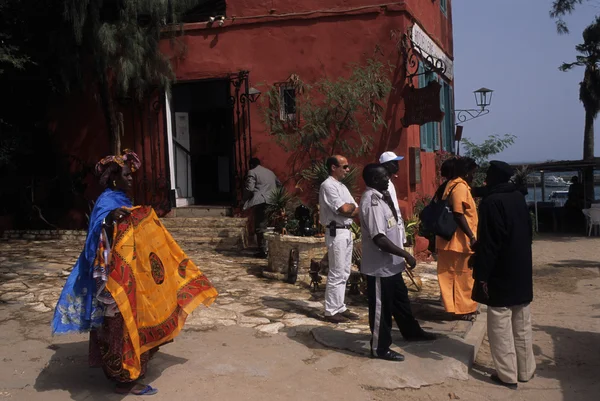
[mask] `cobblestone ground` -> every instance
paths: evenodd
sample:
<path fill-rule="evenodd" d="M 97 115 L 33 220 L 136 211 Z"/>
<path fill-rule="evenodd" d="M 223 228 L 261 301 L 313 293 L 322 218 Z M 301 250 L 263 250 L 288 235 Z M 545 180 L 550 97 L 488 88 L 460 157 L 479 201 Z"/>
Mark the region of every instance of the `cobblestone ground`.
<path fill-rule="evenodd" d="M 280 331 L 299 330 L 329 324 L 322 320 L 324 281 L 316 292 L 311 292 L 307 277 L 301 276 L 295 285 L 263 277 L 262 272 L 267 260 L 254 259 L 249 251 L 227 253 L 187 246 L 186 252 L 212 281 L 220 294 L 212 308 L 199 308 L 187 319 L 186 330 L 211 330 L 218 326 L 237 326 L 254 328 L 260 333 L 276 333 Z M 27 313 L 27 320 L 34 318 L 49 321 L 65 280 L 83 247 L 82 238 L 67 240 L 28 241 L 24 240 L 0 240 L 0 302 L 21 305 L 20 313 Z M 464 336 L 472 323 L 457 321 L 445 321 L 439 301 L 439 289 L 435 274 L 436 264 L 422 264 L 415 269 L 423 283 L 423 290 L 417 293 L 407 280 L 415 313 L 426 329 L 449 334 Z M 369 333 L 366 298 L 362 295 L 354 296 L 348 295 L 347 304 L 361 316 L 361 321 L 339 325 L 349 333 Z"/>

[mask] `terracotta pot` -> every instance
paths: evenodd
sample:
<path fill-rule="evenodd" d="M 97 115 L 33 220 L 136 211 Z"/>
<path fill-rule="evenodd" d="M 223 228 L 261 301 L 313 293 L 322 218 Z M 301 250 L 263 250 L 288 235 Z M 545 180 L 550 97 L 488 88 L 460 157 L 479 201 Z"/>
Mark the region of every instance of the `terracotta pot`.
<path fill-rule="evenodd" d="M 415 235 L 415 243 L 414 248 L 415 246 L 415 251 L 417 254 L 428 250 L 429 242 L 429 240 L 423 237 L 417 235 L 416 237 Z"/>

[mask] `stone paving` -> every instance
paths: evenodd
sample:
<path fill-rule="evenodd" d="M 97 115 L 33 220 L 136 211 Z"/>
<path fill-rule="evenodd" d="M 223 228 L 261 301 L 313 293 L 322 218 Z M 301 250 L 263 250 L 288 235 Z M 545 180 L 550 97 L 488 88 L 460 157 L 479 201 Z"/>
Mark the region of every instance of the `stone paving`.
<path fill-rule="evenodd" d="M 184 249 L 210 279 L 221 294 L 211 308 L 199 308 L 187 319 L 186 330 L 197 331 L 211 330 L 219 326 L 237 326 L 254 328 L 259 336 L 285 331 L 289 335 L 297 331 L 308 331 L 319 326 L 333 326 L 323 320 L 323 302 L 325 279 L 317 291 L 310 291 L 308 275 L 300 275 L 297 283 L 293 285 L 262 276 L 268 261 L 251 257 L 251 251 L 233 252 L 220 252 L 203 247 L 186 244 Z M 29 241 L 23 240 L 0 240 L 0 302 L 22 305 L 21 313 L 40 314 L 39 318 L 49 321 L 64 282 L 83 247 L 81 236 L 68 240 Z M 423 291 L 416 292 L 409 282 L 408 284 L 415 314 L 425 329 L 463 338 L 467 335 L 472 324 L 468 322 L 444 320 L 443 310 L 439 302 L 439 288 L 437 283 L 434 264 L 420 264 L 415 271 L 423 282 Z M 369 334 L 367 305 L 365 297 L 347 295 L 348 306 L 362 317 L 360 321 L 339 325 L 337 329 L 354 334 Z"/>

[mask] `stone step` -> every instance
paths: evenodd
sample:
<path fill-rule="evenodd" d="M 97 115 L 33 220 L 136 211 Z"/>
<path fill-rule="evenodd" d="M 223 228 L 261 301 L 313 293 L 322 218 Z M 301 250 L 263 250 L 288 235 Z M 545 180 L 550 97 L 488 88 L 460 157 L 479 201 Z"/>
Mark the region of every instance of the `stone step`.
<path fill-rule="evenodd" d="M 197 237 L 209 237 L 230 238 L 234 237 L 238 238 L 247 236 L 246 227 L 204 227 L 200 226 L 198 227 L 169 227 L 168 230 L 174 237 L 184 238 L 188 236 Z"/>
<path fill-rule="evenodd" d="M 233 208 L 226 206 L 207 206 L 195 205 L 193 206 L 178 207 L 172 209 L 169 214 L 170 217 L 185 217 L 189 218 L 200 217 L 228 217 L 233 216 Z"/>
<path fill-rule="evenodd" d="M 161 219 L 165 227 L 170 230 L 173 228 L 188 227 L 217 228 L 245 228 L 247 224 L 247 218 L 241 218 L 229 217 L 217 218 L 213 217 L 195 218 L 169 217 Z"/>
<path fill-rule="evenodd" d="M 186 253 L 193 252 L 199 250 L 204 250 L 208 249 L 213 250 L 228 250 L 232 251 L 244 249 L 244 243 L 242 237 L 208 237 L 186 236 L 176 236 L 172 236 Z"/>

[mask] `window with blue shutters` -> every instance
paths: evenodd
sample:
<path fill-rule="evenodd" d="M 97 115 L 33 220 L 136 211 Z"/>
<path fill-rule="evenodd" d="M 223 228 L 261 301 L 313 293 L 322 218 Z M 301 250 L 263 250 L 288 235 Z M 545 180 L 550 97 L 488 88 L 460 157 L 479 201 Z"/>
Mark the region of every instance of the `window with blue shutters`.
<path fill-rule="evenodd" d="M 424 73 L 424 69 L 421 64 L 419 67 L 419 88 L 423 88 L 433 81 L 437 81 L 442 85 L 440 96 L 440 110 L 444 112 L 444 119 L 440 122 L 430 122 L 425 124 L 420 127 L 421 150 L 431 152 L 442 149 L 451 153 L 454 149 L 454 115 L 452 101 L 453 103 L 453 89 L 446 81 L 435 73 Z"/>
<path fill-rule="evenodd" d="M 442 144 L 441 148 L 445 151 L 452 152 L 454 147 L 454 117 L 452 101 L 453 101 L 453 91 L 450 85 L 442 79 L 440 82 L 442 86 L 440 100 L 440 107 L 444 113 L 444 118 L 441 123 L 441 132 Z"/>
<path fill-rule="evenodd" d="M 447 5 L 448 0 L 440 0 L 440 8 L 444 15 L 447 15 L 447 9 L 448 3 Z"/>
<path fill-rule="evenodd" d="M 440 122 L 430 122 L 420 126 L 421 149 L 430 152 L 440 149 L 440 137 L 439 132 L 440 126 Z M 424 72 L 424 68 L 421 64 L 419 67 L 419 88 L 423 88 L 433 81 L 439 81 L 438 74 L 431 72 Z"/>

